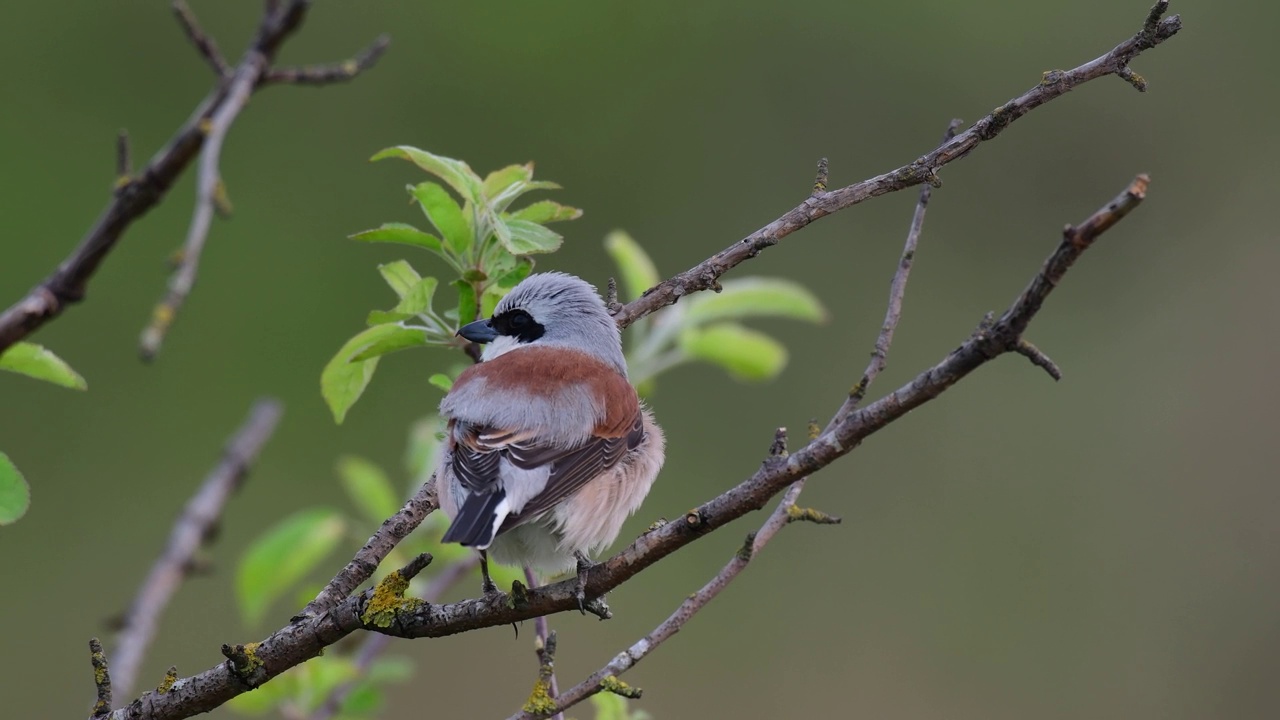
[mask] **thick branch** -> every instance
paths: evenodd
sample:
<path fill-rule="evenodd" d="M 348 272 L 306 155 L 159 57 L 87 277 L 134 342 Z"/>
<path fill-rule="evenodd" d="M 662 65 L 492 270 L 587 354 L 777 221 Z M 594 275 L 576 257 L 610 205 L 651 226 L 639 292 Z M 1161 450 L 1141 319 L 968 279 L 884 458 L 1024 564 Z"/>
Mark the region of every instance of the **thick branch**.
<path fill-rule="evenodd" d="M 890 172 L 835 190 L 824 191 L 826 177 L 821 172 L 812 194 L 797 206 L 772 222 L 686 271 L 672 277 L 647 291 L 639 298 L 621 308 L 614 316 L 619 327 L 625 328 L 639 319 L 692 293 L 718 288 L 718 281 L 726 272 L 814 221 L 872 198 L 924 183 L 939 184 L 937 173 L 944 165 L 966 156 L 981 143 L 995 137 L 1011 123 L 1036 108 L 1091 80 L 1113 74 L 1122 74 L 1134 57 L 1170 38 L 1181 29 L 1181 19 L 1176 15 L 1160 20 L 1168 6 L 1168 0 L 1159 0 L 1149 14 L 1142 30 L 1104 55 L 1071 70 L 1047 72 L 1039 84 L 1000 106 L 966 130 L 915 161 Z"/>
<path fill-rule="evenodd" d="M 1099 236 L 1144 199 L 1148 178 L 1140 175 L 1118 198 L 1080 225 L 1068 228 L 1062 241 L 1024 292 L 998 321 L 983 327 L 941 361 L 889 395 L 841 417 L 791 456 L 770 456 L 753 476 L 680 518 L 650 530 L 614 557 L 593 567 L 587 581 L 586 596 L 600 597 L 680 548 L 754 510 L 761 509 L 775 494 L 849 453 L 870 435 L 938 396 L 974 370 L 1006 352 L 1015 352 L 1021 333 L 1066 271 Z M 406 638 L 447 636 L 480 628 L 507 624 L 578 607 L 576 579 L 529 590 L 524 602 L 512 604 L 502 595 L 439 605 L 412 600 L 387 591 L 421 568 L 416 566 L 399 570 L 376 587 L 331 604 L 321 604 L 316 613 L 301 616 L 254 647 L 255 672 L 248 680 L 234 663 L 225 663 L 178 682 L 164 695 L 148 693 L 112 716 L 114 720 L 170 720 L 205 712 L 320 653 L 327 646 L 360 629 Z M 413 500 L 387 523 L 360 553 L 378 555 L 370 546 L 396 543 L 389 535 L 414 520 Z M 335 580 L 322 596 L 329 599 L 341 597 L 340 583 Z M 351 572 L 355 560 L 342 573 Z"/>
<path fill-rule="evenodd" d="M 215 115 L 227 104 L 237 102 L 226 82 L 220 80 L 162 150 L 155 155 L 138 175 L 119 179 L 110 202 L 78 246 L 56 270 L 0 315 L 0 353 L 61 314 L 67 306 L 84 299 L 89 281 L 128 227 L 161 201 L 177 179 L 200 151 L 206 139 L 206 130 Z M 256 38 L 235 71 L 238 75 L 256 68 L 255 82 L 260 82 L 284 40 L 296 30 L 310 5 L 309 0 L 291 0 L 287 5 L 265 13 Z"/>
<path fill-rule="evenodd" d="M 119 694 L 127 697 L 132 692 L 144 654 L 154 635 L 160 619 L 172 596 L 186 576 L 196 554 L 215 532 L 227 500 L 242 483 L 252 463 L 274 431 L 282 412 L 279 401 L 267 399 L 255 403 L 244 423 L 227 444 L 220 462 L 207 476 L 196 495 L 191 498 L 176 521 L 164 550 L 139 589 L 120 630 L 113 656 L 114 688 Z"/>

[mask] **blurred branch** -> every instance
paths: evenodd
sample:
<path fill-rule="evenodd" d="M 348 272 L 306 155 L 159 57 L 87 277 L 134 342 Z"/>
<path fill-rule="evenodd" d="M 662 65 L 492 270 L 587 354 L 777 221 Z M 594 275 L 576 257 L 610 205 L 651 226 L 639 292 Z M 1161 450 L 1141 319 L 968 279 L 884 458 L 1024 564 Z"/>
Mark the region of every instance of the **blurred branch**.
<path fill-rule="evenodd" d="M 614 557 L 593 567 L 586 584 L 588 597 L 600 597 L 684 546 L 754 510 L 761 509 L 774 495 L 852 451 L 867 437 L 938 396 L 979 367 L 1004 354 L 1016 351 L 1023 331 L 1073 263 L 1108 229 L 1144 200 L 1149 178 L 1141 174 L 1113 201 L 1079 225 L 1066 227 L 1064 238 L 1017 300 L 997 321 L 983 325 L 947 357 L 889 395 L 839 418 L 793 455 L 770 455 L 754 475 L 686 514 L 683 518 L 651 529 Z M 435 604 L 403 596 L 407 582 L 430 558 L 424 555 L 369 589 L 342 599 L 337 577 L 323 595 L 328 601 L 253 646 L 253 674 L 245 674 L 241 663 L 222 663 L 195 676 L 180 680 L 165 694 L 147 693 L 111 717 L 117 720 L 167 720 L 209 711 L 312 657 L 350 633 L 360 629 L 403 638 L 441 637 L 579 608 L 576 578 L 529 590 L 523 602 L 513 604 L 504 593 L 447 604 Z M 386 557 L 382 547 L 393 545 L 425 516 L 426 498 L 434 499 L 434 489 L 423 490 L 383 526 L 356 558 Z M 356 575 L 371 576 L 355 559 L 340 574 L 359 568 Z M 799 512 L 807 518 L 822 518 L 817 512 Z M 421 508 L 414 507 L 419 496 L 425 500 Z"/>
<path fill-rule="evenodd" d="M 913 162 L 890 172 L 836 190 L 826 190 L 826 163 L 822 164 L 811 194 L 801 203 L 775 220 L 695 266 L 658 284 L 614 314 L 619 328 L 625 328 L 637 320 L 690 294 L 710 289 L 719 291 L 719 278 L 733 268 L 814 221 L 872 198 L 924 183 L 936 186 L 942 184 L 937 174 L 942 167 L 967 155 L 982 142 L 993 139 L 1013 122 L 1038 107 L 1091 80 L 1114 74 L 1125 78 L 1136 77 L 1127 66 L 1136 56 L 1170 38 L 1181 29 L 1181 18 L 1175 15 L 1162 19 L 1168 7 L 1168 0 L 1159 0 L 1151 10 L 1140 31 L 1102 56 L 1068 71 L 1053 70 L 1045 73 L 1039 84 L 1003 104 L 969 128 Z M 1139 90 L 1146 90 L 1145 79 L 1135 84 Z"/>
<path fill-rule="evenodd" d="M 784 526 L 797 521 L 810 521 L 822 524 L 838 524 L 841 520 L 816 511 L 798 507 L 796 502 L 806 480 L 802 478 L 792 483 L 777 506 L 759 530 L 748 534 L 742 547 L 718 574 L 688 598 L 662 623 L 583 681 L 558 696 L 553 695 L 554 703 L 535 710 L 526 705 L 521 712 L 511 716 L 510 720 L 530 720 L 561 712 L 602 691 L 613 692 L 629 698 L 639 698 L 642 691 L 617 679 L 677 632 L 735 579 Z M 774 446 L 785 448 L 786 430 L 780 427 Z M 778 457 L 786 454 L 784 449 L 779 453 L 771 453 Z"/>
<path fill-rule="evenodd" d="M 375 39 L 373 43 L 354 57 L 343 62 L 323 65 L 272 68 L 263 79 L 263 84 L 282 83 L 319 86 L 351 80 L 359 74 L 373 67 L 390 45 L 390 37 L 384 34 Z"/>
<path fill-rule="evenodd" d="M 224 58 L 212 37 L 206 34 L 200 26 L 197 19 L 184 0 L 173 0 L 172 8 L 179 23 L 187 36 L 219 78 L 226 78 L 232 75 L 233 71 Z"/>
<path fill-rule="evenodd" d="M 202 148 L 218 120 L 228 125 L 243 105 L 248 92 L 263 84 L 280 46 L 299 26 L 311 3 L 307 0 L 291 0 L 287 3 L 268 3 L 254 40 L 236 67 L 225 74 L 218 62 L 225 64 L 211 39 L 203 34 L 190 11 L 180 2 L 173 7 L 184 29 L 204 58 L 219 71 L 219 80 L 167 144 L 147 164 L 138 175 L 124 174 L 118 179 L 112 199 L 76 249 L 51 274 L 0 315 L 0 353 L 61 314 L 70 305 L 84 299 L 90 279 L 130 225 L 160 202 Z M 208 174 L 203 172 L 197 196 L 197 215 L 208 201 Z M 118 169 L 127 165 L 120 158 L 127 157 L 127 146 L 121 140 L 117 163 Z M 217 177 L 215 161 L 212 176 Z M 193 218 L 193 231 L 198 227 Z"/>
<path fill-rule="evenodd" d="M 199 262 L 215 211 L 228 208 L 225 187 L 219 168 L 221 150 L 227 133 L 254 90 L 267 82 L 271 76 L 271 57 L 251 49 L 232 75 L 221 103 L 200 127 L 205 136 L 198 172 L 195 208 L 184 245 L 177 255 L 177 265 L 164 298 L 154 308 L 150 322 L 140 337 L 140 355 L 145 360 L 151 360 L 157 355 L 178 312 L 191 292 L 197 279 Z M 367 53 L 371 56 L 364 65 L 351 61 L 342 65 L 351 67 L 349 77 L 353 77 L 376 59 L 387 47 L 389 40 L 384 34 Z M 298 24 L 309 3 L 295 0 L 280 14 L 280 23 Z M 184 27 L 202 53 L 209 57 L 206 51 L 217 52 L 210 39 L 202 43 L 198 27 L 184 20 Z M 268 12 L 264 17 L 261 34 L 265 34 L 275 21 L 276 14 Z M 189 9 L 186 16 L 179 10 L 180 19 L 190 15 Z"/>
<path fill-rule="evenodd" d="M 172 596 L 187 575 L 196 554 L 214 535 L 227 500 L 242 483 L 252 463 L 274 431 L 282 413 L 282 405 L 272 398 L 255 402 L 245 421 L 226 445 L 221 461 L 207 476 L 196 495 L 188 502 L 173 527 L 167 545 L 141 585 L 120 629 L 114 653 L 114 688 L 120 695 L 128 696 L 135 685 L 143 656 L 153 637 L 160 619 Z"/>

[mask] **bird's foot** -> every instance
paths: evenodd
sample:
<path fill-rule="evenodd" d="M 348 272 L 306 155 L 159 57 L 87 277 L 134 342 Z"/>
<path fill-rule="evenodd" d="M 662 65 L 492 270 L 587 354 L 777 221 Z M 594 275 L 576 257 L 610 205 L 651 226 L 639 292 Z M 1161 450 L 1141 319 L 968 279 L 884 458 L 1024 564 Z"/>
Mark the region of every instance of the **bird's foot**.
<path fill-rule="evenodd" d="M 587 602 L 586 593 L 586 588 L 588 573 L 595 564 L 580 551 L 575 551 L 574 554 L 576 561 L 576 579 L 575 594 L 580 612 L 585 615 Z"/>

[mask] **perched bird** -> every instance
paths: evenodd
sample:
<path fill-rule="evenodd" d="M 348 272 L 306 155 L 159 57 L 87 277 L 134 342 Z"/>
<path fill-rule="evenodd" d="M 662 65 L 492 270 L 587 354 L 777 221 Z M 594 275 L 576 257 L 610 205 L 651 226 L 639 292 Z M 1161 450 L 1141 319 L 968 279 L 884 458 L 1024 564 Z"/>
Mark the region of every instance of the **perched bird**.
<path fill-rule="evenodd" d="M 442 539 L 481 550 L 486 593 L 497 591 L 487 574 L 486 551 L 499 563 L 525 566 L 545 579 L 577 568 L 579 604 L 583 603 L 588 556 L 612 544 L 626 518 L 641 506 L 664 460 L 664 435 L 629 383 L 619 330 L 593 286 L 572 275 L 550 272 L 530 275 L 498 303 L 492 317 L 462 326 L 457 335 L 485 346 L 479 363 L 463 371 L 439 406 L 448 422 L 445 445 L 436 477 L 441 507 L 453 522 Z"/>

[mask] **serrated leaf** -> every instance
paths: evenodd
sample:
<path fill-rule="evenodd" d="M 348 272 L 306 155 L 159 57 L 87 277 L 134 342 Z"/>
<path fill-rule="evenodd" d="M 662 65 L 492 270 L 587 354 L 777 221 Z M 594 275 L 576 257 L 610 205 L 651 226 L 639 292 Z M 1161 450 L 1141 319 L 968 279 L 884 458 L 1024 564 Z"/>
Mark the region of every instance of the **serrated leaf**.
<path fill-rule="evenodd" d="M 476 299 L 475 288 L 468 282 L 461 280 L 457 280 L 452 283 L 458 291 L 458 318 L 460 327 L 474 321 L 478 312 Z"/>
<path fill-rule="evenodd" d="M 447 392 L 452 388 L 453 380 L 447 375 L 441 373 L 437 373 L 430 376 L 428 380 L 430 384 L 439 388 Z"/>
<path fill-rule="evenodd" d="M 368 460 L 357 456 L 344 456 L 338 459 L 337 470 L 344 488 L 353 504 L 373 523 L 378 525 L 400 510 L 400 502 L 392 484 L 380 467 Z"/>
<path fill-rule="evenodd" d="M 25 342 L 17 342 L 0 355 L 0 369 L 17 373 L 65 387 L 81 390 L 87 390 L 87 382 L 62 359 L 42 346 Z"/>
<path fill-rule="evenodd" d="M 425 328 L 406 326 L 395 324 L 384 324 L 369 328 L 363 332 L 378 331 L 379 337 L 368 344 L 348 361 L 351 364 L 356 364 L 394 352 L 405 349 L 426 345 L 429 341 L 429 334 Z"/>
<path fill-rule="evenodd" d="M 417 201 L 430 221 L 442 235 L 449 248 L 456 254 L 460 256 L 465 254 L 471 246 L 473 235 L 471 226 L 460 207 L 443 187 L 433 182 L 424 182 L 414 186 L 409 186 L 409 191 Z"/>
<path fill-rule="evenodd" d="M 826 319 L 826 311 L 817 297 L 801 284 L 792 281 L 776 278 L 751 277 L 725 281 L 721 293 L 705 293 L 689 298 L 686 313 L 683 319 L 686 324 L 693 326 L 720 320 L 765 316 L 781 317 L 812 322 L 820 322 Z"/>
<path fill-rule="evenodd" d="M 641 246 L 626 232 L 618 230 L 610 233 L 605 239 L 604 244 L 606 251 L 614 261 L 620 271 L 625 301 L 635 300 L 646 290 L 660 283 L 660 277 L 651 259 Z"/>
<path fill-rule="evenodd" d="M 0 525 L 6 525 L 14 522 L 21 518 L 28 510 L 30 503 L 30 489 L 25 479 L 5 454 L 0 451 Z"/>
<path fill-rule="evenodd" d="M 363 231 L 349 236 L 350 239 L 366 242 L 380 242 L 395 243 L 420 247 L 440 253 L 442 246 L 441 240 L 410 225 L 402 223 L 385 223 L 379 228 Z"/>
<path fill-rule="evenodd" d="M 356 357 L 378 342 L 389 342 L 407 328 L 393 324 L 381 324 L 365 329 L 346 342 L 324 368 L 321 375 L 321 386 L 322 394 L 338 424 L 342 423 L 348 410 L 354 405 L 364 391 L 376 370 L 379 357 L 355 361 Z M 419 329 L 422 334 L 421 342 L 425 342 L 425 330 Z"/>
<path fill-rule="evenodd" d="M 498 196 L 513 184 L 519 181 L 527 182 L 532 179 L 534 167 L 532 162 L 522 165 L 511 165 L 489 173 L 483 181 L 483 190 L 486 197 L 491 198 Z"/>
<path fill-rule="evenodd" d="M 534 203 L 511 213 L 509 218 L 529 221 L 541 224 L 573 220 L 582 216 L 583 211 L 577 208 L 566 206 L 550 200 L 542 200 Z"/>
<path fill-rule="evenodd" d="M 788 358 L 786 348 L 770 336 L 732 322 L 724 322 L 697 329 L 690 328 L 682 332 L 679 341 L 680 349 L 691 358 L 721 366 L 737 379 L 748 381 L 763 381 L 776 376 L 785 366 Z"/>
<path fill-rule="evenodd" d="M 433 154 L 426 151 L 408 146 L 399 146 L 385 149 L 374 155 L 370 161 L 376 161 L 391 157 L 409 160 L 424 170 L 437 176 L 457 192 L 463 198 L 479 204 L 483 200 L 482 182 L 466 163 L 462 161 Z"/>
<path fill-rule="evenodd" d="M 259 537 L 250 546 L 239 564 L 236 581 L 237 596 L 242 613 L 250 624 L 256 624 L 262 620 L 271 604 L 318 566 L 336 547 L 342 538 L 345 530 L 344 518 L 335 510 L 327 508 L 311 508 L 293 514 Z"/>
<path fill-rule="evenodd" d="M 535 264 L 533 258 L 521 256 L 516 259 L 516 266 L 499 277 L 496 283 L 498 287 L 508 290 L 513 288 L 531 274 Z"/>
<path fill-rule="evenodd" d="M 552 190 L 562 188 L 559 184 L 548 181 L 517 181 L 495 196 L 489 198 L 489 207 L 496 212 L 503 212 L 517 199 L 524 194 L 537 190 Z"/>
<path fill-rule="evenodd" d="M 400 323 L 417 317 L 415 313 L 408 313 L 389 311 L 379 311 L 375 310 L 370 312 L 366 319 L 366 324 L 369 326 Z"/>
<path fill-rule="evenodd" d="M 502 288 L 495 284 L 487 287 L 482 295 L 480 313 L 480 317 L 492 317 L 496 306 L 507 293 L 507 289 Z"/>
<path fill-rule="evenodd" d="M 422 279 L 407 261 L 400 260 L 378 266 L 379 271 L 390 287 L 396 292 L 397 296 L 403 299 Z"/>
<path fill-rule="evenodd" d="M 526 255 L 553 252 L 559 248 L 563 240 L 559 234 L 541 225 L 525 220 L 513 219 L 499 220 L 499 224 L 506 227 L 508 231 L 508 237 L 503 241 L 501 234 L 499 237 L 506 249 L 514 255 Z"/>

